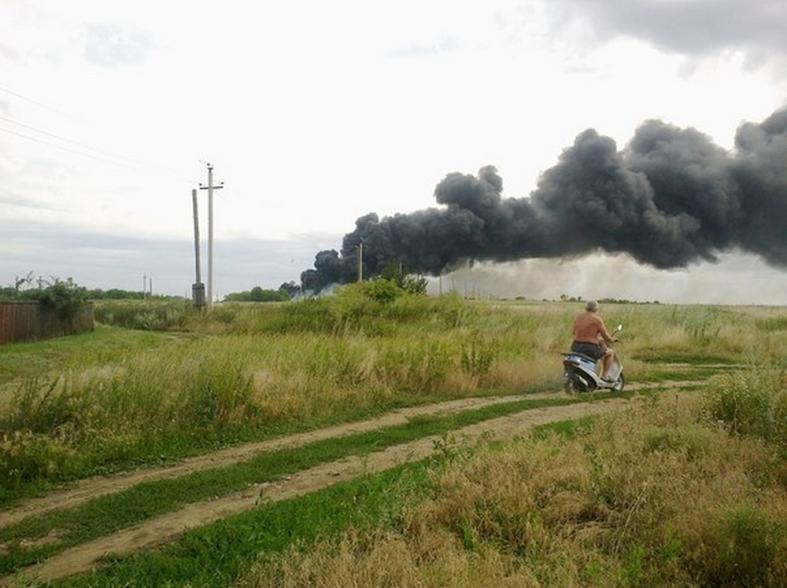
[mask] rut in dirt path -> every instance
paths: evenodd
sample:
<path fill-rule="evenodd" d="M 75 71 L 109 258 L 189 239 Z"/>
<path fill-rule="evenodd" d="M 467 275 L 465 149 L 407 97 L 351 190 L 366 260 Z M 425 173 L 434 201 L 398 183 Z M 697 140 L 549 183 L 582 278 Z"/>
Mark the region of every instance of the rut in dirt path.
<path fill-rule="evenodd" d="M 442 437 L 430 436 L 419 440 L 394 446 L 361 457 L 355 456 L 316 466 L 275 482 L 251 486 L 245 490 L 213 500 L 193 503 L 180 510 L 153 518 L 124 530 L 66 550 L 42 563 L 22 571 L 25 577 L 48 581 L 95 569 L 106 555 L 125 555 L 172 541 L 186 531 L 254 508 L 261 500 L 273 502 L 294 498 L 366 474 L 376 473 L 409 461 L 416 461 L 427 457 L 436 451 L 435 444 Z M 605 413 L 624 408 L 630 401 L 620 398 L 552 407 L 529 409 L 510 415 L 492 419 L 457 430 L 452 433 L 459 441 L 472 441 L 483 437 L 490 440 L 510 438 L 543 424 Z M 14 577 L 0 578 L 0 585 L 13 585 Z"/>
<path fill-rule="evenodd" d="M 133 471 L 115 475 L 86 478 L 65 489 L 57 490 L 39 498 L 30 499 L 19 505 L 4 511 L 0 511 L 0 528 L 11 526 L 28 517 L 41 515 L 55 510 L 74 507 L 99 497 L 128 489 L 140 483 L 180 477 L 194 472 L 236 464 L 250 459 L 261 453 L 297 447 L 331 438 L 336 438 L 383 428 L 406 424 L 413 417 L 432 416 L 454 414 L 465 410 L 476 409 L 502 403 L 528 399 L 539 399 L 560 397 L 555 391 L 512 396 L 473 397 L 399 409 L 368 420 L 351 422 L 262 441 L 243 444 L 186 459 L 174 465 Z"/>

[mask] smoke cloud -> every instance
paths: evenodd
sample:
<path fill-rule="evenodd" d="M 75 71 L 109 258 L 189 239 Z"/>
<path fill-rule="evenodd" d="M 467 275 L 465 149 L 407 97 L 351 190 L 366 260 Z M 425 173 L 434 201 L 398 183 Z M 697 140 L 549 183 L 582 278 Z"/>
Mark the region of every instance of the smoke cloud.
<path fill-rule="evenodd" d="M 301 273 L 303 290 L 318 291 L 329 284 L 349 282 L 356 277 L 358 245 L 363 242 L 364 276 L 378 275 L 391 263 L 402 263 L 408 272 L 436 275 L 470 261 L 509 261 L 528 258 L 557 258 L 574 257 L 600 251 L 628 254 L 638 262 L 660 269 L 677 268 L 699 261 L 716 261 L 719 254 L 733 248 L 755 254 L 774 267 L 787 268 L 787 108 L 777 111 L 761 123 L 744 123 L 737 131 L 734 151 L 729 152 L 714 144 L 709 137 L 692 128 L 679 128 L 653 119 L 641 125 L 626 148 L 619 150 L 614 140 L 591 129 L 582 132 L 561 155 L 557 164 L 543 173 L 535 190 L 525 198 L 502 198 L 503 181 L 493 165 L 482 167 L 476 176 L 452 172 L 436 185 L 434 196 L 441 207 L 381 218 L 373 213 L 358 218 L 354 231 L 344 236 L 341 249 L 318 252 L 313 268 Z"/>

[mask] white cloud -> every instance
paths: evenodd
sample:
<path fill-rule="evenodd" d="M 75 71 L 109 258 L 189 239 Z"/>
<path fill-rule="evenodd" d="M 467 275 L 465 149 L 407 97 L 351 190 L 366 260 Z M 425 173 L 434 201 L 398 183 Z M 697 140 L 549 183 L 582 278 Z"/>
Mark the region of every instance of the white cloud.
<path fill-rule="evenodd" d="M 191 231 L 190 182 L 205 181 L 203 160 L 210 159 L 227 187 L 216 199 L 217 236 L 286 240 L 296 234 L 339 233 L 350 230 L 356 217 L 370 211 L 386 214 L 431 206 L 433 186 L 449 171 L 473 172 L 489 162 L 501 169 L 508 196 L 524 196 L 577 133 L 590 125 L 624 143 L 641 120 L 659 116 L 679 125 L 695 125 L 728 147 L 741 119 L 761 120 L 782 103 L 787 85 L 744 67 L 744 57 L 699 65 L 690 77 L 678 75 L 683 61 L 639 40 L 620 39 L 587 51 L 575 44 L 570 30 L 559 39 L 548 26 L 544 3 L 497 0 L 489 3 L 451 1 L 246 3 L 166 2 L 115 3 L 84 0 L 66 3 L 41 1 L 0 4 L 0 38 L 20 59 L 6 62 L 1 86 L 47 105 L 48 109 L 0 91 L 15 119 L 96 149 L 89 150 L 0 121 L 0 128 L 23 132 L 70 150 L 59 149 L 0 132 L 0 160 L 17 162 L 1 169 L 0 208 L 4 217 L 18 224 L 44 220 L 103 232 L 188 240 Z M 57 209 L 46 211 L 7 204 L 16 197 Z"/>
<path fill-rule="evenodd" d="M 84 56 L 87 61 L 105 67 L 115 67 L 141 64 L 146 62 L 154 45 L 150 36 L 144 32 L 126 29 L 117 25 L 105 24 L 85 24 L 86 38 L 84 52 Z"/>

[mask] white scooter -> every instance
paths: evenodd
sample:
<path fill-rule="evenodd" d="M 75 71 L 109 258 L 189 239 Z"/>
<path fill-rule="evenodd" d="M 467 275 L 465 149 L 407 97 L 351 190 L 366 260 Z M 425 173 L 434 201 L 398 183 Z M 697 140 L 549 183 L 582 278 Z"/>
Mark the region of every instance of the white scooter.
<path fill-rule="evenodd" d="M 600 389 L 608 389 L 619 391 L 623 389 L 625 383 L 622 366 L 616 353 L 608 374 L 608 379 L 602 378 L 601 372 L 603 364 L 601 360 L 597 361 L 586 355 L 574 352 L 563 353 L 564 377 L 564 388 L 567 393 L 590 392 Z M 620 323 L 612 335 L 613 339 L 624 328 Z"/>

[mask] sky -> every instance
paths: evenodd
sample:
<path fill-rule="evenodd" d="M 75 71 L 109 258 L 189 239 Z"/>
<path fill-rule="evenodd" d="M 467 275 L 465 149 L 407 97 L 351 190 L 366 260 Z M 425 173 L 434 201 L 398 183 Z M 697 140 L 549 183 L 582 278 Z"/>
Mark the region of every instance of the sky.
<path fill-rule="evenodd" d="M 206 180 L 206 161 L 214 164 L 216 180 L 226 184 L 215 196 L 216 290 L 219 294 L 298 279 L 320 249 L 338 248 L 357 217 L 372 211 L 382 216 L 434 206 L 433 187 L 449 172 L 475 173 L 482 165 L 495 164 L 505 180 L 504 196 L 523 197 L 581 131 L 591 127 L 615 139 L 621 149 L 643 121 L 654 118 L 698 129 L 731 150 L 736 129 L 743 121 L 759 121 L 787 103 L 787 4 L 779 0 L 553 0 L 421 1 L 159 2 L 0 0 L 0 285 L 27 273 L 73 279 L 90 287 L 140 289 L 143 273 L 153 277 L 156 292 L 185 295 L 194 279 L 191 190 Z M 474 280 L 497 296 L 570 294 L 687 302 L 787 304 L 787 272 L 768 266 L 756 257 L 732 251 L 718 261 L 667 272 L 639 266 L 626 257 L 593 254 L 589 259 L 527 261 L 476 267 Z M 203 237 L 206 232 L 206 192 L 200 192 Z"/>

